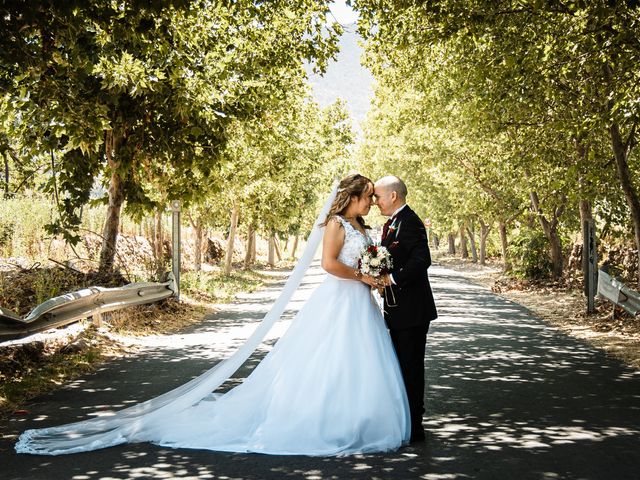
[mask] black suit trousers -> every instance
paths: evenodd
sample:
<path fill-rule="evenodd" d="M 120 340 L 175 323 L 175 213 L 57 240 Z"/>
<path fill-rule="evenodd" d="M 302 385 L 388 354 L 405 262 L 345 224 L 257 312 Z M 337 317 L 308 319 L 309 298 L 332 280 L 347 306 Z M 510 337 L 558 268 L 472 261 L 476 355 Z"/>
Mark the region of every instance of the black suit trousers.
<path fill-rule="evenodd" d="M 415 433 L 422 430 L 422 416 L 424 412 L 424 399 L 425 377 L 424 359 L 425 355 L 427 328 L 429 327 L 419 326 L 417 327 L 402 329 L 394 329 L 390 330 L 390 334 L 399 362 L 407 394 L 410 409 L 412 432 Z"/>

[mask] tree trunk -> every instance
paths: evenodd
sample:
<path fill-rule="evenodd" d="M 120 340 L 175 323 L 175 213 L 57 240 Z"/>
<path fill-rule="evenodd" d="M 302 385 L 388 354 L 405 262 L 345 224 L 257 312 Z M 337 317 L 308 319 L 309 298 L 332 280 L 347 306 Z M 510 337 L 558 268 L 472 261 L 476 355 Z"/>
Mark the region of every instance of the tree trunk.
<path fill-rule="evenodd" d="M 580 220 L 581 232 L 585 227 L 585 222 L 592 220 L 592 209 L 591 202 L 581 199 L 579 203 L 580 215 Z M 584 279 L 587 279 L 589 274 L 589 265 L 587 259 L 587 255 L 588 249 L 587 245 L 583 245 L 581 268 Z"/>
<path fill-rule="evenodd" d="M 560 279 L 563 274 L 563 263 L 564 261 L 562 251 L 562 245 L 561 240 L 558 233 L 554 228 L 549 239 L 550 243 L 550 248 L 551 256 L 553 267 L 553 275 L 555 279 Z"/>
<path fill-rule="evenodd" d="M 102 273 L 109 273 L 113 271 L 114 261 L 116 252 L 121 210 L 124 200 L 124 187 L 119 174 L 115 171 L 111 177 L 110 184 L 108 192 L 109 200 L 103 233 L 103 239 L 100 256 L 99 271 Z"/>
<path fill-rule="evenodd" d="M 202 247 L 203 231 L 203 227 L 202 216 L 198 215 L 195 225 L 194 231 L 195 233 L 195 238 L 194 267 L 195 271 L 202 271 Z"/>
<path fill-rule="evenodd" d="M 467 259 L 469 255 L 468 256 L 467 240 L 464 225 L 460 227 L 460 240 L 461 258 L 463 259 Z"/>
<path fill-rule="evenodd" d="M 246 249 L 244 265 L 245 263 L 245 269 L 249 269 L 252 263 L 252 256 L 254 248 L 253 244 L 255 243 L 255 234 L 254 229 L 251 224 L 248 229 L 247 236 L 247 242 Z"/>
<path fill-rule="evenodd" d="M 9 191 L 10 173 L 8 156 L 5 152 L 3 155 L 4 161 L 4 197 L 7 198 L 9 197 Z"/>
<path fill-rule="evenodd" d="M 163 209 L 159 208 L 155 214 L 155 226 L 154 230 L 155 238 L 154 242 L 155 248 L 154 253 L 156 261 L 156 278 L 161 278 L 164 272 L 165 268 L 164 234 L 163 221 Z"/>
<path fill-rule="evenodd" d="M 258 236 L 256 231 L 254 229 L 252 242 L 251 263 L 255 264 L 257 260 L 257 242 Z"/>
<path fill-rule="evenodd" d="M 109 273 L 113 271 L 114 261 L 116 253 L 118 234 L 120 223 L 121 208 L 124 202 L 124 185 L 121 177 L 118 171 L 119 163 L 115 161 L 114 156 L 119 146 L 119 142 L 112 130 L 105 133 L 105 150 L 108 164 L 111 169 L 111 177 L 108 192 L 108 205 L 103 232 L 103 238 L 100 255 L 99 268 L 99 273 Z"/>
<path fill-rule="evenodd" d="M 552 263 L 553 277 L 557 279 L 561 278 L 563 273 L 563 264 L 562 245 L 560 237 L 557 230 L 559 219 L 566 205 L 566 198 L 563 198 L 564 203 L 553 211 L 551 221 L 548 220 L 540 208 L 537 192 L 533 191 L 530 194 L 531 205 L 532 211 L 536 214 L 540 224 L 550 244 L 550 252 Z"/>
<path fill-rule="evenodd" d="M 275 267 L 275 237 L 273 233 L 269 235 L 268 244 L 268 263 L 272 268 Z"/>
<path fill-rule="evenodd" d="M 508 254 L 508 250 L 507 227 L 506 222 L 501 221 L 499 224 L 499 228 L 501 244 L 501 250 L 503 262 L 503 268 L 505 272 L 511 271 L 512 266 L 509 260 Z"/>
<path fill-rule="evenodd" d="M 589 167 L 587 167 L 588 159 L 588 151 L 581 139 L 576 138 L 574 142 L 575 144 L 578 161 L 582 168 L 583 173 L 580 177 L 578 183 L 580 195 L 588 188 L 588 181 L 586 178 L 586 172 Z M 579 202 L 580 222 L 580 230 L 582 231 L 585 221 L 592 220 L 592 206 L 590 201 L 582 197 Z"/>
<path fill-rule="evenodd" d="M 456 251 L 455 246 L 455 236 L 453 233 L 449 233 L 448 236 L 448 254 L 453 255 L 455 255 Z"/>
<path fill-rule="evenodd" d="M 480 250 L 479 263 L 484 266 L 486 263 L 486 242 L 491 229 L 490 225 L 485 224 L 483 220 L 481 219 L 479 220 L 481 228 L 480 234 L 481 232 L 480 241 Z"/>
<path fill-rule="evenodd" d="M 286 255 L 287 249 L 288 251 L 288 246 L 290 238 L 289 235 L 287 235 L 284 246 L 283 246 L 282 250 Z"/>
<path fill-rule="evenodd" d="M 152 250 L 152 254 L 156 255 L 155 254 L 155 241 L 153 225 L 153 218 L 145 217 L 144 222 L 144 234 L 148 240 L 150 244 Z"/>
<path fill-rule="evenodd" d="M 610 132 L 619 181 L 629 207 L 634 227 L 634 235 L 637 254 L 636 279 L 637 287 L 640 288 L 640 200 L 632 182 L 630 169 L 628 163 L 628 150 L 623 141 L 617 123 L 613 122 L 610 128 Z"/>
<path fill-rule="evenodd" d="M 227 250 L 225 260 L 225 267 L 224 271 L 225 275 L 230 275 L 232 266 L 233 254 L 234 243 L 236 230 L 238 222 L 239 212 L 239 204 L 235 201 L 231 213 L 230 227 L 228 240 L 227 245 Z"/>
<path fill-rule="evenodd" d="M 162 263 L 163 255 L 163 243 L 164 237 L 163 230 L 162 215 L 163 213 L 161 209 L 158 209 L 155 214 L 154 243 L 155 248 L 154 252 L 159 269 Z"/>
<path fill-rule="evenodd" d="M 296 258 L 296 251 L 298 246 L 299 240 L 299 235 L 295 235 L 293 245 L 292 247 L 291 258 L 294 259 Z"/>
<path fill-rule="evenodd" d="M 640 199 L 631 179 L 631 174 L 628 162 L 628 156 L 632 147 L 635 142 L 635 137 L 636 125 L 633 126 L 626 141 L 623 140 L 619 125 L 616 121 L 612 121 L 609 128 L 610 137 L 620 184 L 631 213 L 632 220 L 634 225 L 634 233 L 637 255 L 636 278 L 637 287 L 640 288 Z M 613 84 L 613 72 L 609 63 L 604 63 L 603 69 L 608 86 Z M 613 111 L 614 103 L 611 98 L 608 103 L 609 111 Z"/>
<path fill-rule="evenodd" d="M 466 228 L 470 243 L 471 247 L 472 259 L 473 264 L 478 262 L 478 257 L 475 238 L 475 227 L 474 222 L 471 222 L 469 227 Z"/>
<path fill-rule="evenodd" d="M 275 251 L 278 261 L 282 261 L 282 256 L 279 244 L 279 240 L 277 236 L 275 234 L 274 236 L 274 245 Z"/>

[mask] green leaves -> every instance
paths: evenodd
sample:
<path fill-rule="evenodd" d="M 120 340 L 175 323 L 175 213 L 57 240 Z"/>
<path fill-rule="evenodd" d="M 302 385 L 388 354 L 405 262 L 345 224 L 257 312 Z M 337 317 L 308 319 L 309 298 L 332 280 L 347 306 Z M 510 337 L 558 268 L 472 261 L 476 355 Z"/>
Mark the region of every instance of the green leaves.
<path fill-rule="evenodd" d="M 218 164 L 229 140 L 233 140 L 231 125 L 258 125 L 266 113 L 290 106 L 305 96 L 299 87 L 304 78 L 303 62 L 313 63 L 320 71 L 337 51 L 338 26 L 325 25 L 326 1 L 306 0 L 299 2 L 277 1 L 263 4 L 248 0 L 232 2 L 184 1 L 167 0 L 152 3 L 72 2 L 45 4 L 30 2 L 8 6 L 0 21 L 0 83 L 17 124 L 4 127 L 0 134 L 14 133 L 16 150 L 25 149 L 24 163 L 35 162 L 53 150 L 57 159 L 57 178 L 44 179 L 48 189 L 57 184 L 61 194 L 60 217 L 51 232 L 71 232 L 78 225 L 77 216 L 96 180 L 106 184 L 114 170 L 123 180 L 124 196 L 130 210 L 139 211 L 164 205 L 169 198 L 181 198 L 185 204 L 219 190 Z M 280 123 L 281 130 L 262 140 L 280 145 L 270 154 L 274 167 L 256 173 L 277 172 L 283 162 L 277 159 L 294 158 L 294 145 L 305 143 L 299 134 Z M 246 157 L 232 157 L 226 161 L 242 165 Z"/>
<path fill-rule="evenodd" d="M 422 154 L 423 172 L 431 180 L 434 167 L 438 178 L 447 178 L 456 173 L 473 181 L 451 183 L 457 197 L 479 190 L 486 193 L 488 184 L 510 197 L 508 211 L 518 212 L 528 189 L 537 189 L 546 200 L 567 194 L 573 204 L 579 198 L 606 201 L 617 174 L 606 150 L 611 122 L 617 122 L 627 134 L 634 134 L 638 117 L 638 49 L 630 46 L 640 35 L 637 7 L 603 2 L 574 2 L 565 5 L 528 1 L 506 6 L 501 2 L 466 2 L 455 0 L 424 3 L 419 6 L 405 2 L 383 2 L 362 0 L 355 2 L 364 18 L 360 31 L 367 39 L 367 61 L 381 84 L 377 92 L 377 111 L 370 117 L 369 138 L 385 151 L 377 155 L 389 168 L 398 169 L 403 165 L 420 165 L 410 157 Z M 468 205 L 479 214 L 488 214 L 475 199 Z M 603 65 L 610 65 L 613 77 L 610 82 L 605 78 Z M 582 145 L 589 154 L 583 156 L 576 144 Z M 480 168 L 485 162 L 493 165 L 493 170 Z"/>

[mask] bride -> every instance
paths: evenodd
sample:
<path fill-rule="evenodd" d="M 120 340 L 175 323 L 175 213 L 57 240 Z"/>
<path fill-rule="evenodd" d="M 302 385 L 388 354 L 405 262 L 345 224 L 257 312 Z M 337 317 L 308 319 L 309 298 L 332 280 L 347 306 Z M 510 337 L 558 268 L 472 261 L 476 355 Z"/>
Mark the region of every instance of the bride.
<path fill-rule="evenodd" d="M 363 219 L 373 204 L 373 183 L 365 177 L 355 173 L 343 179 L 334 191 L 309 239 L 307 249 L 288 281 L 281 296 L 253 335 L 239 351 L 204 374 L 173 391 L 105 418 L 100 417 L 72 424 L 25 431 L 15 447 L 19 453 L 54 455 L 92 450 L 128 442 L 150 442 L 167 447 L 288 455 L 328 456 L 393 450 L 408 442 L 410 433 L 410 418 L 404 385 L 393 347 L 380 310 L 369 292 L 377 279 L 359 273 L 356 267 L 359 254 L 371 241 Z M 324 226 L 322 261 L 327 276 L 296 316 L 289 329 L 243 383 L 224 394 L 210 393 L 232 374 L 255 349 L 275 320 L 279 317 L 309 264 L 322 233 Z"/>

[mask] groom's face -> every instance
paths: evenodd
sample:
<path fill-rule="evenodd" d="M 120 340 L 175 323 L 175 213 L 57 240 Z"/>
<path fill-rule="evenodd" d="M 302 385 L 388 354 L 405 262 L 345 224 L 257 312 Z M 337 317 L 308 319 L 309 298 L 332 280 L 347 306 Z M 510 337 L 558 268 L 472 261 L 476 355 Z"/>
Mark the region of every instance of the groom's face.
<path fill-rule="evenodd" d="M 390 216 L 394 211 L 394 192 L 389 189 L 382 186 L 376 185 L 375 188 L 375 200 L 381 214 L 386 216 Z"/>

